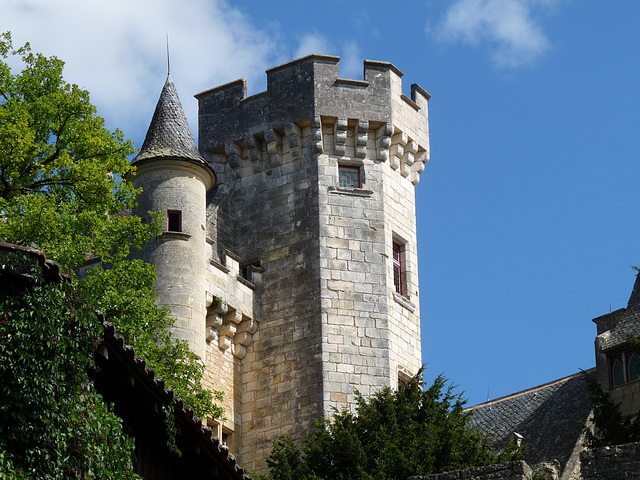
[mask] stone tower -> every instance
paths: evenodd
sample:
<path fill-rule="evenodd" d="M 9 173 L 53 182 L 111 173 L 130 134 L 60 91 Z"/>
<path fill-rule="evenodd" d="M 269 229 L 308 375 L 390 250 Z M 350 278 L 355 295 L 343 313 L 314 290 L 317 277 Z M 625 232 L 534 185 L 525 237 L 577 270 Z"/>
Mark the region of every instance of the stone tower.
<path fill-rule="evenodd" d="M 132 181 L 136 188 L 142 187 L 142 193 L 138 197 L 138 206 L 134 212 L 144 218 L 151 211 L 158 212 L 164 219 L 164 228 L 160 237 L 149 242 L 141 253 L 143 259 L 155 266 L 158 276 L 156 287 L 161 303 L 168 306 L 176 319 L 174 333 L 176 337 L 188 341 L 193 352 L 204 360 L 206 347 L 205 334 L 207 275 L 207 261 L 204 253 L 207 244 L 205 231 L 206 217 L 206 193 L 216 182 L 215 173 L 197 150 L 173 82 L 168 76 L 155 110 L 153 118 L 141 150 L 132 163 L 137 169 Z"/>
<path fill-rule="evenodd" d="M 199 93 L 199 151 L 218 176 L 218 184 L 208 193 L 206 224 L 210 272 L 225 273 L 227 280 L 209 281 L 211 294 L 224 290 L 221 305 L 207 311 L 207 382 L 232 396 L 226 401 L 228 431 L 234 434 L 234 450 L 249 470 L 262 471 L 274 437 L 284 433 L 300 439 L 318 417 L 331 415 L 334 407 L 353 406 L 356 390 L 365 395 L 408 378 L 421 367 L 421 357 L 415 199 L 414 189 L 429 157 L 428 94 L 416 84 L 411 86 L 411 99 L 402 93 L 401 71 L 388 62 L 364 61 L 364 81 L 339 78 L 339 57 L 313 55 L 267 70 L 267 91 L 247 98 L 245 79 Z M 207 166 L 199 164 L 201 192 L 206 191 Z"/>

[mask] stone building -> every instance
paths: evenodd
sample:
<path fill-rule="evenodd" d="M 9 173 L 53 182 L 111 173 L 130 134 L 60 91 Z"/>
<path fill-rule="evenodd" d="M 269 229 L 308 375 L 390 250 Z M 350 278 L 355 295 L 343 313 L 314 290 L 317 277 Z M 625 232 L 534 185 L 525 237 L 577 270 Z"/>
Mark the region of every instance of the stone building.
<path fill-rule="evenodd" d="M 636 415 L 640 409 L 640 358 L 628 342 L 628 337 L 640 337 L 640 277 L 637 277 L 626 308 L 619 309 L 593 319 L 597 329 L 595 344 L 595 368 L 471 407 L 470 426 L 488 435 L 493 447 L 502 450 L 512 439 L 527 446 L 526 464 L 522 462 L 436 475 L 413 480 L 451 480 L 464 478 L 478 480 L 531 480 L 535 477 L 563 480 L 616 480 L 626 478 L 640 478 L 640 443 L 589 449 L 585 447 L 583 426 L 590 424 L 593 407 L 584 374 L 594 375 L 604 390 L 609 392 L 615 403 L 619 404 L 624 415 Z"/>
<path fill-rule="evenodd" d="M 299 439 L 317 418 L 354 403 L 356 389 L 365 395 L 413 376 L 421 366 L 421 356 L 415 198 L 414 189 L 429 158 L 428 107 L 429 95 L 417 85 L 411 85 L 411 99 L 402 93 L 402 73 L 390 63 L 365 60 L 363 81 L 340 78 L 338 57 L 313 55 L 267 70 L 267 91 L 248 97 L 244 79 L 197 94 L 199 147 L 195 145 L 171 78 L 167 79 L 140 153 L 132 162 L 137 168 L 133 183 L 142 189 L 136 213 L 144 217 L 151 211 L 160 212 L 166 223 L 165 231 L 139 254 L 157 267 L 159 299 L 176 317 L 175 331 L 206 364 L 205 386 L 225 392 L 226 421 L 211 424 L 249 470 L 262 470 L 273 438 L 283 433 Z"/>

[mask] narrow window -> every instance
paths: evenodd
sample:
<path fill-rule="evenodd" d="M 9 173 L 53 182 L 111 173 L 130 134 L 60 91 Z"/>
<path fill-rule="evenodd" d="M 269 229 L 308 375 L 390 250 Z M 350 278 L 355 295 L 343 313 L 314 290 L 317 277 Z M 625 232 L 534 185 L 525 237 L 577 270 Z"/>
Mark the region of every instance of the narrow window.
<path fill-rule="evenodd" d="M 619 354 L 610 358 L 611 378 L 611 386 L 614 388 L 623 385 L 625 382 L 626 384 L 623 364 L 623 354 Z"/>
<path fill-rule="evenodd" d="M 403 251 L 403 246 L 396 242 L 393 242 L 393 271 L 395 291 L 402 295 L 404 294 L 403 275 L 402 255 Z"/>
<path fill-rule="evenodd" d="M 181 211 L 177 210 L 167 210 L 167 231 L 172 232 L 182 232 Z"/>
<path fill-rule="evenodd" d="M 234 447 L 233 444 L 233 432 L 225 427 L 222 427 L 221 438 L 220 436 L 221 445 L 224 445 L 232 451 Z"/>
<path fill-rule="evenodd" d="M 361 188 L 361 181 L 360 168 L 359 166 L 339 165 L 339 184 L 340 188 Z"/>
<path fill-rule="evenodd" d="M 398 389 L 399 389 L 408 385 L 411 380 L 412 377 L 403 371 L 398 371 L 398 375 L 397 379 L 398 383 Z"/>
<path fill-rule="evenodd" d="M 635 353 L 628 353 L 626 357 L 630 357 L 628 361 L 628 367 L 627 369 L 629 378 L 628 379 L 629 382 L 632 382 L 640 378 L 640 357 Z"/>

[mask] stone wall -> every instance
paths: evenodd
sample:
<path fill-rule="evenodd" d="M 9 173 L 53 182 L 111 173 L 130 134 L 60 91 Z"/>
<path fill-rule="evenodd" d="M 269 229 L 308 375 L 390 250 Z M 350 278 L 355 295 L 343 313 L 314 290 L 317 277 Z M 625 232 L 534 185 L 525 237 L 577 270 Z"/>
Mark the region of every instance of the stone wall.
<path fill-rule="evenodd" d="M 137 198 L 138 204 L 134 210 L 134 214 L 147 218 L 150 211 L 159 212 L 166 223 L 168 210 L 181 211 L 181 231 L 168 231 L 167 224 L 159 238 L 151 239 L 142 251 L 135 253 L 155 266 L 158 277 L 155 287 L 160 303 L 169 307 L 176 321 L 172 330 L 175 337 L 188 342 L 190 349 L 203 360 L 206 354 L 205 330 L 207 279 L 207 260 L 205 256 L 206 190 L 209 186 L 207 171 L 200 166 L 186 161 L 165 158 L 139 164 L 133 182 L 136 188 L 143 187 L 143 192 Z"/>
<path fill-rule="evenodd" d="M 409 477 L 409 480 L 532 480 L 533 473 L 531 468 L 523 461 L 506 463 L 470 469 L 448 472 L 426 476 L 421 476 Z"/>
<path fill-rule="evenodd" d="M 625 479 L 640 478 L 640 443 L 632 443 L 624 445 L 610 446 L 587 450 L 581 454 L 581 478 L 584 480 L 620 480 Z"/>
<path fill-rule="evenodd" d="M 421 365 L 414 188 L 429 156 L 427 93 L 413 85 L 410 99 L 402 94 L 401 72 L 386 62 L 364 62 L 364 80 L 341 79 L 338 57 L 313 55 L 267 71 L 267 91 L 247 98 L 244 79 L 198 94 L 200 150 L 215 170 L 220 183 L 209 196 L 207 227 L 217 231 L 208 235 L 214 242 L 214 258 L 221 258 L 225 249 L 237 255 L 240 266 L 257 265 L 263 270 L 260 288 L 256 291 L 255 314 L 257 329 L 240 365 L 241 401 L 235 412 L 241 420 L 242 437 L 241 462 L 253 471 L 263 471 L 273 438 L 286 433 L 295 439 L 303 437 L 318 417 L 331 415 L 334 407 L 354 405 L 356 389 L 366 395 L 386 386 L 396 387 L 398 372 L 413 375 Z M 403 265 L 407 289 L 401 296 L 393 293 L 392 242 L 399 239 L 404 246 Z M 340 188 L 338 178 L 338 165 L 358 167 L 362 179 L 359 188 Z"/>

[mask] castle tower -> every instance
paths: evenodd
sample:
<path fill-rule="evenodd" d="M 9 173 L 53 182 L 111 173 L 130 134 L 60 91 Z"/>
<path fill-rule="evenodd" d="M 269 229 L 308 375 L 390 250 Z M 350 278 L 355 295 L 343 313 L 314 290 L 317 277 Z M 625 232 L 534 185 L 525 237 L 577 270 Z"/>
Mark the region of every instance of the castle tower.
<path fill-rule="evenodd" d="M 163 217 L 164 228 L 160 237 L 149 242 L 141 253 L 144 260 L 156 266 L 158 277 L 156 289 L 160 303 L 169 307 L 176 320 L 173 334 L 180 339 L 187 340 L 191 350 L 201 358 L 205 358 L 206 343 L 205 339 L 206 295 L 208 284 L 206 250 L 206 193 L 216 182 L 215 173 L 197 150 L 172 79 L 168 76 L 157 105 L 141 151 L 132 162 L 137 169 L 132 181 L 136 188 L 142 188 L 142 193 L 138 197 L 138 206 L 134 213 L 144 218 L 150 211 L 157 212 Z"/>
<path fill-rule="evenodd" d="M 411 87 L 411 99 L 402 93 L 402 73 L 390 63 L 370 61 L 364 62 L 364 80 L 340 79 L 338 57 L 312 55 L 267 71 L 267 91 L 247 98 L 245 80 L 239 80 L 199 94 L 199 150 L 216 171 L 219 183 L 208 196 L 206 227 L 212 249 L 212 265 L 230 261 L 252 287 L 255 318 L 252 340 L 234 362 L 234 425 L 241 438 L 235 446 L 241 462 L 252 471 L 263 471 L 273 438 L 284 433 L 300 439 L 318 417 L 332 415 L 333 408 L 354 405 L 356 389 L 365 396 L 414 375 L 421 366 L 421 356 L 415 198 L 414 189 L 429 158 L 428 94 L 416 84 Z M 207 376 L 215 377 L 223 361 L 222 343 L 209 343 L 206 349 L 210 359 Z M 194 174 L 190 185 L 200 182 L 199 192 L 206 190 L 206 168 L 197 161 L 185 162 L 181 165 L 197 166 L 203 177 Z M 261 282 L 254 282 L 251 272 L 262 271 Z M 159 182 L 168 181 L 167 174 L 155 174 Z M 166 210 L 180 207 L 157 203 Z M 186 188 L 181 177 L 176 186 Z"/>

